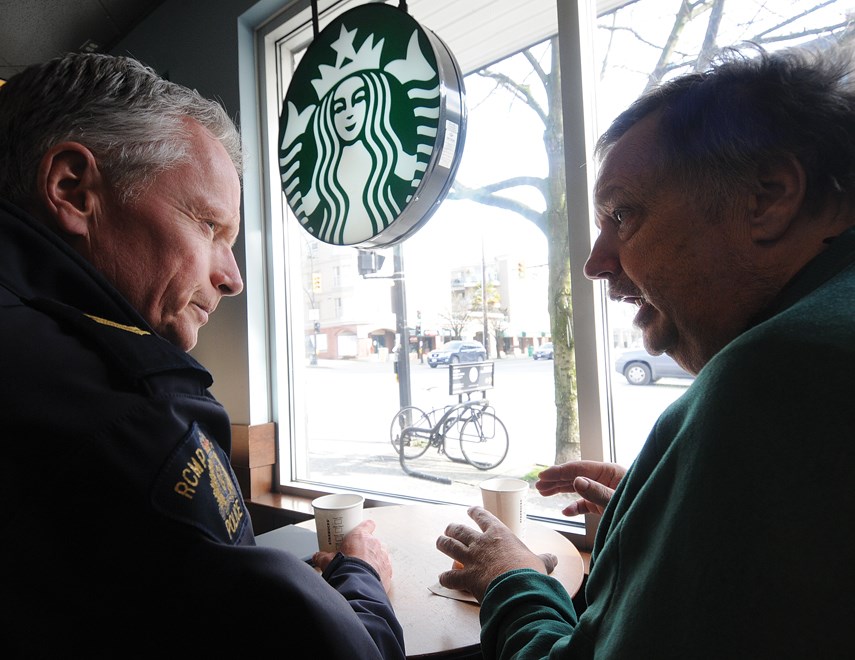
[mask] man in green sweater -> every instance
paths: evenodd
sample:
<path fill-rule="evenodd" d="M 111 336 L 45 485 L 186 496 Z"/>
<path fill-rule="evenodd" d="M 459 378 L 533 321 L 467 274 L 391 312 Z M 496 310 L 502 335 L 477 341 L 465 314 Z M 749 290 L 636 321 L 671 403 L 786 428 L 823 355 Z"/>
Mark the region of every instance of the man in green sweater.
<path fill-rule="evenodd" d="M 734 52 L 710 71 L 678 78 L 644 95 L 614 121 L 597 145 L 601 166 L 594 193 L 599 234 L 585 268 L 588 277 L 607 280 L 610 298 L 637 306 L 636 320 L 649 353 L 667 353 L 697 377 L 685 394 L 660 415 L 635 463 L 625 472 L 615 465 L 580 462 L 545 469 L 537 486 L 542 493 L 579 492 L 583 498 L 564 513 L 602 512 L 585 592 L 586 608 L 579 614 L 561 585 L 546 574 L 550 560 L 533 554 L 495 518 L 478 506 L 469 512 L 482 531 L 453 523 L 437 541 L 437 548 L 464 566 L 439 575 L 444 587 L 470 590 L 480 601 L 484 658 L 616 658 L 620 659 L 855 658 L 855 633 L 850 622 L 855 606 L 855 415 L 852 381 L 855 373 L 855 95 L 852 57 L 842 52 L 789 52 L 751 57 Z"/>

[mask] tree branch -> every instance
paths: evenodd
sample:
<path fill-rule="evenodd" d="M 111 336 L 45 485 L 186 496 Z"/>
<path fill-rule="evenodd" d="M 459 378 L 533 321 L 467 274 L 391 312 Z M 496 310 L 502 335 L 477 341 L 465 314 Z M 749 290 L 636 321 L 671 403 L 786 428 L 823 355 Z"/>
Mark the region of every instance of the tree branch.
<path fill-rule="evenodd" d="M 755 40 L 762 40 L 766 35 L 802 18 L 829 5 L 834 4 L 836 0 L 826 0 L 817 5 L 785 20 L 778 24 L 769 28 L 755 36 Z M 779 37 L 777 38 L 773 37 L 768 39 L 768 41 L 778 41 L 786 39 Z"/>
<path fill-rule="evenodd" d="M 491 79 L 496 82 L 497 86 L 509 91 L 514 96 L 530 107 L 538 116 L 543 124 L 546 125 L 548 121 L 548 116 L 540 105 L 531 93 L 529 86 L 514 81 L 506 75 L 487 69 L 476 72 L 477 75 L 486 78 Z"/>
<path fill-rule="evenodd" d="M 533 70 L 539 78 L 544 86 L 547 86 L 548 82 L 548 75 L 542 68 L 538 59 L 534 57 L 533 53 L 531 53 L 530 49 L 525 49 L 521 53 L 530 64 Z"/>
<path fill-rule="evenodd" d="M 546 184 L 543 179 L 539 179 L 535 177 L 518 177 L 478 188 L 470 188 L 456 182 L 447 196 L 449 200 L 468 200 L 517 213 L 531 222 L 545 233 L 547 228 L 547 219 L 544 213 L 536 211 L 527 204 L 511 198 L 496 194 L 497 191 L 524 185 L 531 185 L 542 191 L 542 186 Z"/>

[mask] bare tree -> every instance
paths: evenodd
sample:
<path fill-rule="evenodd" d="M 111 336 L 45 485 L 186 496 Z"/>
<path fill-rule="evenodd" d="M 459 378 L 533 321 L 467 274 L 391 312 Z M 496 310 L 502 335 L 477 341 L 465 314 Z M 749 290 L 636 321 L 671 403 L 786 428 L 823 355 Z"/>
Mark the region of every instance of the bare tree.
<path fill-rule="evenodd" d="M 507 309 L 501 309 L 489 317 L 489 324 L 490 330 L 495 342 L 496 350 L 496 357 L 500 359 L 504 348 L 504 343 L 505 331 L 507 328 Z"/>
<path fill-rule="evenodd" d="M 488 335 L 493 337 L 496 349 L 495 353 L 497 358 L 501 358 L 502 343 L 500 341 L 501 336 L 500 332 L 504 329 L 506 320 L 507 310 L 500 309 L 501 297 L 499 290 L 493 282 L 487 282 L 486 289 L 486 308 L 482 295 L 482 288 L 480 284 L 475 287 L 471 299 L 471 308 L 473 316 L 479 316 L 486 321 L 487 328 L 481 330 L 482 335 L 486 330 Z M 484 339 L 483 343 L 488 347 L 488 341 Z"/>
<path fill-rule="evenodd" d="M 450 330 L 452 339 L 461 339 L 463 332 L 472 319 L 470 310 L 471 304 L 467 296 L 455 296 L 452 302 L 451 309 L 438 315 L 445 323 L 445 326 Z"/>
<path fill-rule="evenodd" d="M 499 306 L 501 301 L 501 297 L 497 288 L 493 282 L 488 282 L 486 288 L 486 313 L 494 312 Z M 477 284 L 474 289 L 470 301 L 471 309 L 473 313 L 477 311 L 483 313 L 484 311 L 484 303 L 482 300 L 482 289 L 481 284 Z"/>

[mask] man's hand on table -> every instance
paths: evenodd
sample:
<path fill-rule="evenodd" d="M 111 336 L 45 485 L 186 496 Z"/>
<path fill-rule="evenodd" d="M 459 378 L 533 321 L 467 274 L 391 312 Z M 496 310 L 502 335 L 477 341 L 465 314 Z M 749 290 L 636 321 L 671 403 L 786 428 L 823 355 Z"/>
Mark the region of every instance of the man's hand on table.
<path fill-rule="evenodd" d="M 613 495 L 615 489 L 627 470 L 618 464 L 597 461 L 581 460 L 553 466 L 543 470 L 540 474 L 535 486 L 542 496 L 548 496 L 560 493 L 577 493 L 581 497 L 563 509 L 562 513 L 567 516 L 572 516 L 589 513 L 601 514 Z"/>
<path fill-rule="evenodd" d="M 373 535 L 376 525 L 374 520 L 364 520 L 345 536 L 340 550 L 342 554 L 360 559 L 366 562 L 374 568 L 380 576 L 383 586 L 387 593 L 391 587 L 392 573 L 392 564 L 385 544 L 379 539 Z M 312 556 L 312 564 L 323 572 L 337 553 L 319 551 Z"/>
<path fill-rule="evenodd" d="M 444 534 L 438 537 L 436 545 L 439 550 L 461 564 L 463 568 L 455 568 L 440 574 L 439 581 L 443 587 L 469 591 L 480 603 L 490 582 L 501 574 L 514 569 L 530 568 L 545 574 L 550 574 L 557 564 L 557 556 L 547 553 L 540 556 L 531 552 L 520 539 L 493 515 L 480 506 L 468 508 L 468 515 L 479 525 L 480 532 L 468 525 L 453 523 L 448 525 Z"/>

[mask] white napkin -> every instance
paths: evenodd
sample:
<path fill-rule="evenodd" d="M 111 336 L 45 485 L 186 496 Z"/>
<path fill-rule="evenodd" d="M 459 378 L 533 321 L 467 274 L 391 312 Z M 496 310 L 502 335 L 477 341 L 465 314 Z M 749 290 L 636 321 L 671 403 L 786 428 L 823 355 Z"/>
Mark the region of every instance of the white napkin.
<path fill-rule="evenodd" d="M 430 591 L 437 595 L 448 598 L 466 602 L 477 603 L 477 599 L 473 595 L 466 591 L 450 589 L 443 587 L 438 582 L 428 587 Z"/>

